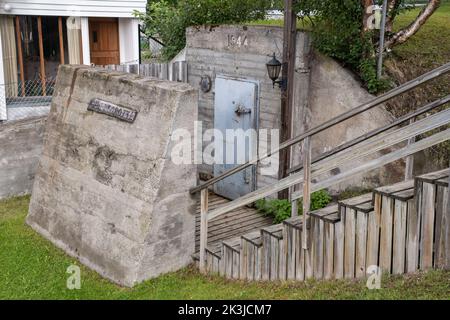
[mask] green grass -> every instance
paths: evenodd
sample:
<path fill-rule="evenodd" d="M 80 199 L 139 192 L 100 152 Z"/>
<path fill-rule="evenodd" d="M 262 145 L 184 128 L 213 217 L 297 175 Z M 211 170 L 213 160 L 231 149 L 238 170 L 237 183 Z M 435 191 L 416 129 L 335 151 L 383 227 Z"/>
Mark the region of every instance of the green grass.
<path fill-rule="evenodd" d="M 122 288 L 103 279 L 94 272 L 82 266 L 74 259 L 66 255 L 26 225 L 24 221 L 28 210 L 29 197 L 19 197 L 0 202 L 0 299 L 449 299 L 450 285 L 450 272 L 437 271 L 402 277 L 384 277 L 381 290 L 368 290 L 363 282 L 351 281 L 309 281 L 305 283 L 250 283 L 238 281 L 229 281 L 219 277 L 204 277 L 191 267 L 143 283 L 132 289 Z M 68 276 L 66 269 L 74 263 L 81 267 L 82 286 L 80 290 L 67 290 L 66 283 Z"/>
<path fill-rule="evenodd" d="M 394 48 L 394 53 L 400 57 L 426 68 L 432 68 L 450 61 L 450 1 L 443 1 L 441 5 L 437 10 L 415 35 L 409 39 L 405 43 Z M 413 21 L 421 9 L 415 9 L 404 12 L 397 17 L 394 26 L 397 30 L 407 25 Z"/>

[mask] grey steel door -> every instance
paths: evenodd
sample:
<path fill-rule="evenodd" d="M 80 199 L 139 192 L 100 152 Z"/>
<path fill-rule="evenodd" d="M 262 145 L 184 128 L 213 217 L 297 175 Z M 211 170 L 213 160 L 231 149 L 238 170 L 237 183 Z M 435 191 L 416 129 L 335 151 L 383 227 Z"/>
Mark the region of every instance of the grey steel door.
<path fill-rule="evenodd" d="M 256 156 L 257 144 L 257 137 L 246 130 L 252 129 L 255 134 L 257 128 L 258 82 L 249 80 L 233 78 L 224 76 L 217 76 L 215 80 L 214 128 L 222 132 L 221 142 L 222 150 L 216 150 L 223 161 L 214 165 L 214 176 L 218 176 L 223 173 Z M 252 191 L 255 190 L 256 180 L 256 171 L 254 165 L 225 179 L 215 184 L 215 192 L 220 195 L 230 199 L 235 199 Z"/>

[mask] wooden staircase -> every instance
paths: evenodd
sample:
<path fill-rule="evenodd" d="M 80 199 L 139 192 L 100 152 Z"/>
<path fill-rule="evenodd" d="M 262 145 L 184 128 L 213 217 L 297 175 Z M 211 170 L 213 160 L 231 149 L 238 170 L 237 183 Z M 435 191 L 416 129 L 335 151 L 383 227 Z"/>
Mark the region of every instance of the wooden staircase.
<path fill-rule="evenodd" d="M 376 189 L 371 193 L 345 200 L 325 208 L 310 213 L 310 229 L 303 228 L 303 219 L 299 216 L 291 218 L 278 225 L 267 225 L 255 230 L 244 232 L 208 246 L 206 252 L 206 273 L 218 274 L 230 279 L 240 279 L 253 281 L 266 280 L 294 280 L 301 281 L 312 278 L 319 279 L 352 279 L 365 277 L 369 266 L 379 266 L 385 273 L 400 274 L 441 267 L 443 255 L 442 230 L 441 226 L 446 212 L 449 191 L 448 184 L 450 168 L 417 177 L 415 179 Z M 306 250 L 303 245 L 303 232 L 308 232 L 309 243 Z"/>
<path fill-rule="evenodd" d="M 412 179 L 411 171 L 414 154 L 450 140 L 450 109 L 443 107 L 450 102 L 450 95 L 438 99 L 407 114 L 380 128 L 375 129 L 312 158 L 312 143 L 315 136 L 354 117 L 450 72 L 450 63 L 447 63 L 345 112 L 282 143 L 277 147 L 229 170 L 191 189 L 190 194 L 200 193 L 200 209 L 198 242 L 200 251 L 198 255 L 199 267 L 202 272 L 217 273 L 228 278 L 254 280 L 286 280 L 361 278 L 369 272 L 383 271 L 396 274 L 443 267 L 450 269 L 450 212 L 448 179 L 449 169 L 425 175 Z M 269 185 L 253 191 L 232 201 L 215 206 L 216 198 L 210 203 L 208 189 L 220 181 L 252 166 L 261 164 L 263 160 L 301 143 L 301 163 L 288 169 L 288 175 Z M 405 182 L 377 189 L 369 194 L 339 202 L 335 205 L 313 212 L 309 211 L 312 192 L 328 188 L 359 175 L 406 158 Z M 297 213 L 297 200 L 302 199 L 304 216 L 291 218 L 279 225 L 269 226 L 263 221 L 258 228 L 254 210 L 248 222 L 236 223 L 233 216 L 259 199 L 263 199 L 283 190 L 289 190 L 292 212 Z M 225 219 L 221 224 L 218 219 Z"/>

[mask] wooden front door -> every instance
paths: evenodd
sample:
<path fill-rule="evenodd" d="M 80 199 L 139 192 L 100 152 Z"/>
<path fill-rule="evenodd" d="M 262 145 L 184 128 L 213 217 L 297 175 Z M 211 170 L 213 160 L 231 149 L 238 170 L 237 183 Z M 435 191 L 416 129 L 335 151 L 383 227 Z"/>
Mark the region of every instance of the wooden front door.
<path fill-rule="evenodd" d="M 98 65 L 120 64 L 119 34 L 118 27 L 118 19 L 114 18 L 89 18 L 89 33 L 90 51 L 91 63 Z"/>

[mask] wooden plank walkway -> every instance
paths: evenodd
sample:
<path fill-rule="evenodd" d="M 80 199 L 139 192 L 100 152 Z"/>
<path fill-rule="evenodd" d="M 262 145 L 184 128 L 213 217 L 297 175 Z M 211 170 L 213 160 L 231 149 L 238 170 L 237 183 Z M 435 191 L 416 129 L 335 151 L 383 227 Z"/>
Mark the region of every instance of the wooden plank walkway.
<path fill-rule="evenodd" d="M 257 211 L 256 209 L 248 207 L 242 207 L 244 208 L 235 209 L 208 222 L 208 247 L 211 248 L 217 247 L 222 241 L 241 235 L 248 233 L 255 230 L 259 230 L 264 227 L 272 225 L 272 219 L 264 216 Z M 211 192 L 209 194 L 209 210 L 213 210 L 231 201 Z M 199 253 L 200 229 L 200 201 L 198 201 L 196 213 L 195 252 Z"/>

